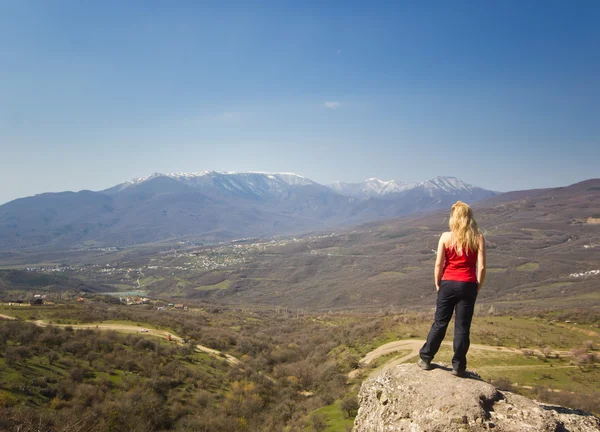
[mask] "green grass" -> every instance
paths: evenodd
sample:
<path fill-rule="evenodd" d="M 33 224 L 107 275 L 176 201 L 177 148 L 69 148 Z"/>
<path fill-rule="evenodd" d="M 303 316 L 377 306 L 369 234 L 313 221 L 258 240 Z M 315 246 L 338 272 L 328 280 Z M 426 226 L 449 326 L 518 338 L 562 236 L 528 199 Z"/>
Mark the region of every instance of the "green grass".
<path fill-rule="evenodd" d="M 33 356 L 24 361 L 21 361 L 9 368 L 3 359 L 0 359 L 0 382 L 8 398 L 8 402 L 15 401 L 21 403 L 25 401 L 30 404 L 37 405 L 41 403 L 48 402 L 46 398 L 34 392 L 29 395 L 24 395 L 10 390 L 23 386 L 31 386 L 31 381 L 44 377 L 49 379 L 55 382 L 63 379 L 66 374 L 66 368 L 58 362 L 50 366 L 45 356 Z M 58 353 L 61 359 L 70 357 L 71 356 Z"/>
<path fill-rule="evenodd" d="M 598 293 L 587 293 L 583 294 L 567 295 L 556 297 L 548 297 L 541 299 L 530 299 L 508 300 L 501 300 L 494 302 L 500 305 L 533 306 L 538 306 L 542 300 L 545 308 L 556 308 L 561 309 L 581 307 L 582 303 L 591 306 L 595 304 L 600 305 L 600 292 Z"/>
<path fill-rule="evenodd" d="M 541 359 L 535 356 L 526 356 L 522 354 L 515 354 L 471 349 L 468 354 L 468 369 L 473 371 L 480 375 L 487 382 L 500 378 L 508 378 L 511 383 L 521 386 L 542 386 L 554 389 L 583 393 L 597 391 L 600 380 L 600 369 L 596 368 L 583 371 L 577 367 L 570 364 L 570 358 L 548 359 Z M 450 366 L 453 353 L 451 347 L 443 346 L 434 359 L 434 363 L 440 362 Z"/>
<path fill-rule="evenodd" d="M 180 288 L 185 288 L 191 285 L 192 285 L 192 283 L 186 280 L 179 278 L 177 278 L 177 287 Z"/>
<path fill-rule="evenodd" d="M 219 290 L 228 289 L 231 283 L 231 281 L 227 280 L 225 280 L 221 282 L 216 284 L 195 287 L 194 289 L 198 291 L 202 291 Z"/>
<path fill-rule="evenodd" d="M 421 269 L 421 267 L 415 266 L 406 266 L 408 267 L 404 267 L 403 270 L 405 272 L 411 272 L 416 271 Z"/>
<path fill-rule="evenodd" d="M 575 282 L 556 282 L 549 285 L 545 285 L 545 287 L 552 288 L 557 288 L 571 286 L 575 284 Z"/>
<path fill-rule="evenodd" d="M 115 291 L 129 291 L 133 289 L 131 285 L 125 284 L 109 284 L 109 286 L 113 287 L 117 290 Z"/>
<path fill-rule="evenodd" d="M 580 346 L 586 341 L 594 338 L 580 331 L 580 326 L 574 325 L 552 325 L 547 321 L 541 319 L 512 317 L 476 317 L 471 328 L 471 339 L 472 343 L 495 345 L 501 344 L 503 346 L 519 348 L 520 344 L 527 347 L 542 347 L 547 345 L 554 349 L 565 350 L 575 346 Z M 451 328 L 447 334 L 451 335 Z"/>
<path fill-rule="evenodd" d="M 535 271 L 539 269 L 539 263 L 531 262 L 530 263 L 526 263 L 518 266 L 517 265 L 516 270 L 521 271 Z"/>
<path fill-rule="evenodd" d="M 311 415 L 322 415 L 326 416 L 328 426 L 325 430 L 325 432 L 345 432 L 348 427 L 352 427 L 354 423 L 354 419 L 345 417 L 344 413 L 340 407 L 341 400 L 336 400 L 333 404 L 319 408 L 311 413 Z M 311 428 L 307 429 L 311 431 Z"/>
<path fill-rule="evenodd" d="M 95 376 L 98 378 L 104 378 L 111 382 L 114 385 L 121 385 L 123 382 L 123 376 L 124 372 L 121 370 L 114 370 L 110 373 L 100 372 L 95 372 Z"/>
<path fill-rule="evenodd" d="M 139 280 L 140 287 L 149 285 L 154 283 L 163 281 L 164 279 L 164 277 L 160 277 L 150 276 L 140 279 L 140 282 Z"/>
<path fill-rule="evenodd" d="M 499 268 L 487 268 L 486 271 L 488 273 L 502 273 L 507 271 L 507 268 L 501 268 L 497 267 Z"/>
<path fill-rule="evenodd" d="M 411 350 L 403 350 L 399 351 L 396 351 L 392 353 L 379 357 L 368 365 L 373 369 L 378 369 L 389 361 L 394 359 L 403 357 L 411 353 Z"/>

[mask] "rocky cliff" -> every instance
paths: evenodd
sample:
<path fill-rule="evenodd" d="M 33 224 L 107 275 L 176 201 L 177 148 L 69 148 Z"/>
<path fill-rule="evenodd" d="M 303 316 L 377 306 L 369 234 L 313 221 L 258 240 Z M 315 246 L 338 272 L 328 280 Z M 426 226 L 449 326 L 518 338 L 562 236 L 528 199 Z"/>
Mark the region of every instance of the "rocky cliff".
<path fill-rule="evenodd" d="M 563 407 L 546 405 L 506 391 L 500 391 L 492 385 L 483 381 L 475 374 L 470 374 L 465 378 L 458 378 L 451 375 L 448 368 L 440 367 L 430 371 L 423 371 L 414 364 L 401 364 L 365 381 L 362 385 L 359 395 L 360 408 L 354 424 L 353 432 L 384 432 L 401 431 L 420 432 L 481 431 L 490 430 L 506 432 L 561 432 L 568 431 L 577 432 L 600 431 L 600 419 L 588 413 Z"/>

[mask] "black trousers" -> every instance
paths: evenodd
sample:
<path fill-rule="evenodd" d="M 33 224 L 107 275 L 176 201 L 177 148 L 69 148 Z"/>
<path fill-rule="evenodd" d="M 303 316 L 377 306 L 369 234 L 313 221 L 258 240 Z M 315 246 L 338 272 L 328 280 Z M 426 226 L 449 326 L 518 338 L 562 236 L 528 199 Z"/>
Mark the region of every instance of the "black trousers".
<path fill-rule="evenodd" d="M 428 335 L 427 340 L 420 351 L 420 357 L 426 361 L 431 361 L 437 353 L 444 338 L 454 310 L 456 311 L 454 336 L 454 355 L 452 360 L 453 370 L 465 371 L 467 364 L 466 355 L 470 345 L 470 329 L 477 293 L 477 282 L 450 281 L 442 280 L 438 294 L 435 315 L 435 320 Z"/>

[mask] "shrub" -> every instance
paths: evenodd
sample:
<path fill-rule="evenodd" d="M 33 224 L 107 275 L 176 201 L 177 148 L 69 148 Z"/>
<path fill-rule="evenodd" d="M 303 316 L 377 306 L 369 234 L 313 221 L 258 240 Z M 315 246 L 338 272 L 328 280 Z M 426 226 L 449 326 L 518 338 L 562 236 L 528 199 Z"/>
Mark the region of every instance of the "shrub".
<path fill-rule="evenodd" d="M 358 399 L 356 393 L 351 393 L 343 398 L 340 404 L 340 408 L 344 411 L 345 415 L 349 418 L 355 417 L 359 407 Z"/>

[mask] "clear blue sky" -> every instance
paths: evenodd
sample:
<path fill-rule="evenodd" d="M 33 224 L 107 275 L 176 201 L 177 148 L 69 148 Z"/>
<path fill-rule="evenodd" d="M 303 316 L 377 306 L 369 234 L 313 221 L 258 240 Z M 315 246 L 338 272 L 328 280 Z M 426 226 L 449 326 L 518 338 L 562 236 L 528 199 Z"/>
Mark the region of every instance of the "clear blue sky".
<path fill-rule="evenodd" d="M 374 178 L 419 181 L 439 175 L 451 175 L 496 191 L 565 185 L 600 175 L 600 1 L 397 1 L 389 2 L 313 1 L 232 2 L 224 1 L 49 1 L 0 0 L 0 202 L 47 191 L 103 189 L 126 180 L 156 172 L 187 172 L 208 170 L 296 172 L 323 183 Z"/>

